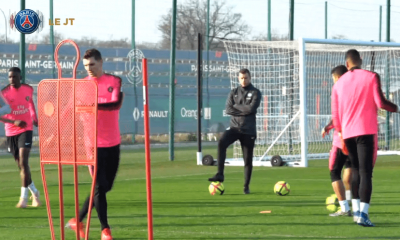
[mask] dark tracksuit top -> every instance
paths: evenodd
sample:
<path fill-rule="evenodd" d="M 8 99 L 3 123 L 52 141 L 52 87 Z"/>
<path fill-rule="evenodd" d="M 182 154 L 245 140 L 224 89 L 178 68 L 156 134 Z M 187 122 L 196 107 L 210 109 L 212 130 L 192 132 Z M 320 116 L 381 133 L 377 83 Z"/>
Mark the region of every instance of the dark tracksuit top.
<path fill-rule="evenodd" d="M 231 90 L 226 103 L 226 114 L 231 115 L 230 124 L 230 128 L 237 129 L 241 133 L 249 135 L 256 136 L 257 135 L 256 126 L 256 119 L 257 109 L 260 105 L 262 95 L 260 91 L 251 84 L 243 88 L 242 86 L 240 86 Z"/>

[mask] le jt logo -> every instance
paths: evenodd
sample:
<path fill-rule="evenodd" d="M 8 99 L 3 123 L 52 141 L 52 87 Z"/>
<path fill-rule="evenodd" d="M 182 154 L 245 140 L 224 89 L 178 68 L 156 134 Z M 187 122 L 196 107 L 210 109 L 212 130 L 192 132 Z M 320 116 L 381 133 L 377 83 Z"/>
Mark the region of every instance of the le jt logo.
<path fill-rule="evenodd" d="M 51 19 L 49 19 L 49 24 L 50 26 L 57 25 L 61 25 L 60 22 L 60 18 L 55 18 L 54 21 Z M 66 18 L 66 21 L 62 24 L 64 25 L 68 25 L 70 21 L 70 25 L 73 25 L 73 20 L 74 22 L 75 18 Z"/>

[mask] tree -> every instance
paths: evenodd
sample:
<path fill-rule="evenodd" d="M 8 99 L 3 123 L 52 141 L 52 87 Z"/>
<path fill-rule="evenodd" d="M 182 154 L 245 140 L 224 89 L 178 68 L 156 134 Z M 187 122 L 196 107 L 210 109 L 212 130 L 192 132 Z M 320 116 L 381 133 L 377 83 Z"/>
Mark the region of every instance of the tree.
<path fill-rule="evenodd" d="M 198 32 L 202 34 L 203 38 L 205 38 L 206 28 L 207 6 L 207 0 L 187 0 L 187 1 L 177 6 L 176 40 L 176 49 L 189 49 L 193 50 L 197 49 L 197 38 Z M 217 49 L 223 47 L 219 39 L 243 39 L 250 31 L 248 26 L 242 19 L 242 15 L 239 13 L 233 13 L 231 6 L 227 6 L 225 1 L 215 0 L 210 7 L 209 37 L 210 49 Z M 165 49 L 170 47 L 171 38 L 172 10 L 170 10 L 167 14 L 162 16 L 158 27 L 162 34 L 161 48 Z"/>
<path fill-rule="evenodd" d="M 271 36 L 271 41 L 287 41 L 289 40 L 289 36 L 288 34 L 284 35 L 279 34 L 279 31 L 276 29 L 272 29 Z M 261 33 L 261 34 L 254 36 L 253 36 L 252 40 L 255 41 L 267 41 L 268 39 L 268 34 Z"/>
<path fill-rule="evenodd" d="M 332 39 L 340 39 L 347 40 L 347 37 L 346 36 L 341 34 L 339 34 L 332 36 Z"/>

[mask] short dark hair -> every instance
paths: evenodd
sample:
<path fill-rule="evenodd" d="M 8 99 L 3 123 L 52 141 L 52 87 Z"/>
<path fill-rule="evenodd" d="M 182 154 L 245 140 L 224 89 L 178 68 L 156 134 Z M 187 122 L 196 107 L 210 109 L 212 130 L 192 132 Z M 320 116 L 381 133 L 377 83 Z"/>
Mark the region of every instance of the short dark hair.
<path fill-rule="evenodd" d="M 338 76 L 339 77 L 346 73 L 348 71 L 346 67 L 347 66 L 341 65 L 335 67 L 331 70 L 331 74 L 334 75 Z"/>
<path fill-rule="evenodd" d="M 361 60 L 360 53 L 355 49 L 351 49 L 347 51 L 345 56 L 345 60 L 349 60 L 354 64 L 359 65 L 363 62 Z"/>
<path fill-rule="evenodd" d="M 94 57 L 95 61 L 96 59 L 97 61 L 102 59 L 101 52 L 96 49 L 93 48 L 91 49 L 86 50 L 86 51 L 83 58 L 86 59 L 90 59 L 88 58 Z"/>
<path fill-rule="evenodd" d="M 251 76 L 250 71 L 246 68 L 242 68 L 244 69 L 240 69 L 239 73 L 244 74 L 248 74 L 250 78 Z"/>
<path fill-rule="evenodd" d="M 11 67 L 9 70 L 9 72 L 13 72 L 21 74 L 21 69 L 17 67 Z"/>

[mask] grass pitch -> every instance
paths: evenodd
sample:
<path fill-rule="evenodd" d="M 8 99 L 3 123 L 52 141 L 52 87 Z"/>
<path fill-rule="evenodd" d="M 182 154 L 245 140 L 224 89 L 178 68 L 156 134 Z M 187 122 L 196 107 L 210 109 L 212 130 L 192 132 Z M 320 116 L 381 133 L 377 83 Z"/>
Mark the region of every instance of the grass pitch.
<path fill-rule="evenodd" d="M 208 192 L 208 178 L 216 173 L 216 167 L 206 166 L 197 166 L 195 162 L 196 148 L 176 148 L 174 162 L 168 161 L 168 149 L 152 149 L 152 170 L 154 229 L 154 239 L 399 239 L 400 225 L 400 206 L 399 202 L 400 194 L 399 178 L 400 164 L 398 156 L 379 157 L 374 172 L 373 193 L 370 211 L 371 221 L 377 225 L 373 228 L 364 228 L 353 223 L 350 217 L 329 217 L 325 207 L 325 198 L 333 193 L 331 186 L 327 160 L 309 161 L 309 168 L 295 168 L 281 167 L 277 168 L 255 167 L 250 188 L 251 195 L 243 195 L 243 167 L 227 167 L 225 177 L 225 193 L 221 196 L 211 196 Z M 147 219 L 144 150 L 122 150 L 119 172 L 113 190 L 107 195 L 109 207 L 109 222 L 115 239 L 147 239 Z M 21 209 L 15 208 L 20 192 L 20 183 L 18 170 L 11 155 L 0 156 L 0 239 L 28 239 L 32 240 L 51 239 L 45 207 Z M 57 168 L 49 164 L 46 169 L 53 215 L 55 222 L 57 237 L 59 239 Z M 64 171 L 65 209 L 66 221 L 74 216 L 72 167 L 65 167 Z M 30 163 L 34 182 L 42 194 L 42 201 L 44 201 L 39 165 L 39 156 L 32 153 Z M 86 167 L 82 167 L 79 174 L 80 186 L 80 205 L 89 192 L 90 178 Z M 288 196 L 280 197 L 273 193 L 274 184 L 281 180 L 290 182 L 291 192 Z M 90 239 L 100 239 L 100 226 L 95 209 L 92 215 Z M 202 153 L 216 155 L 216 148 L 205 147 Z M 74 233 L 66 229 L 66 239 L 75 239 Z M 272 210 L 267 214 L 259 214 L 259 211 Z"/>

